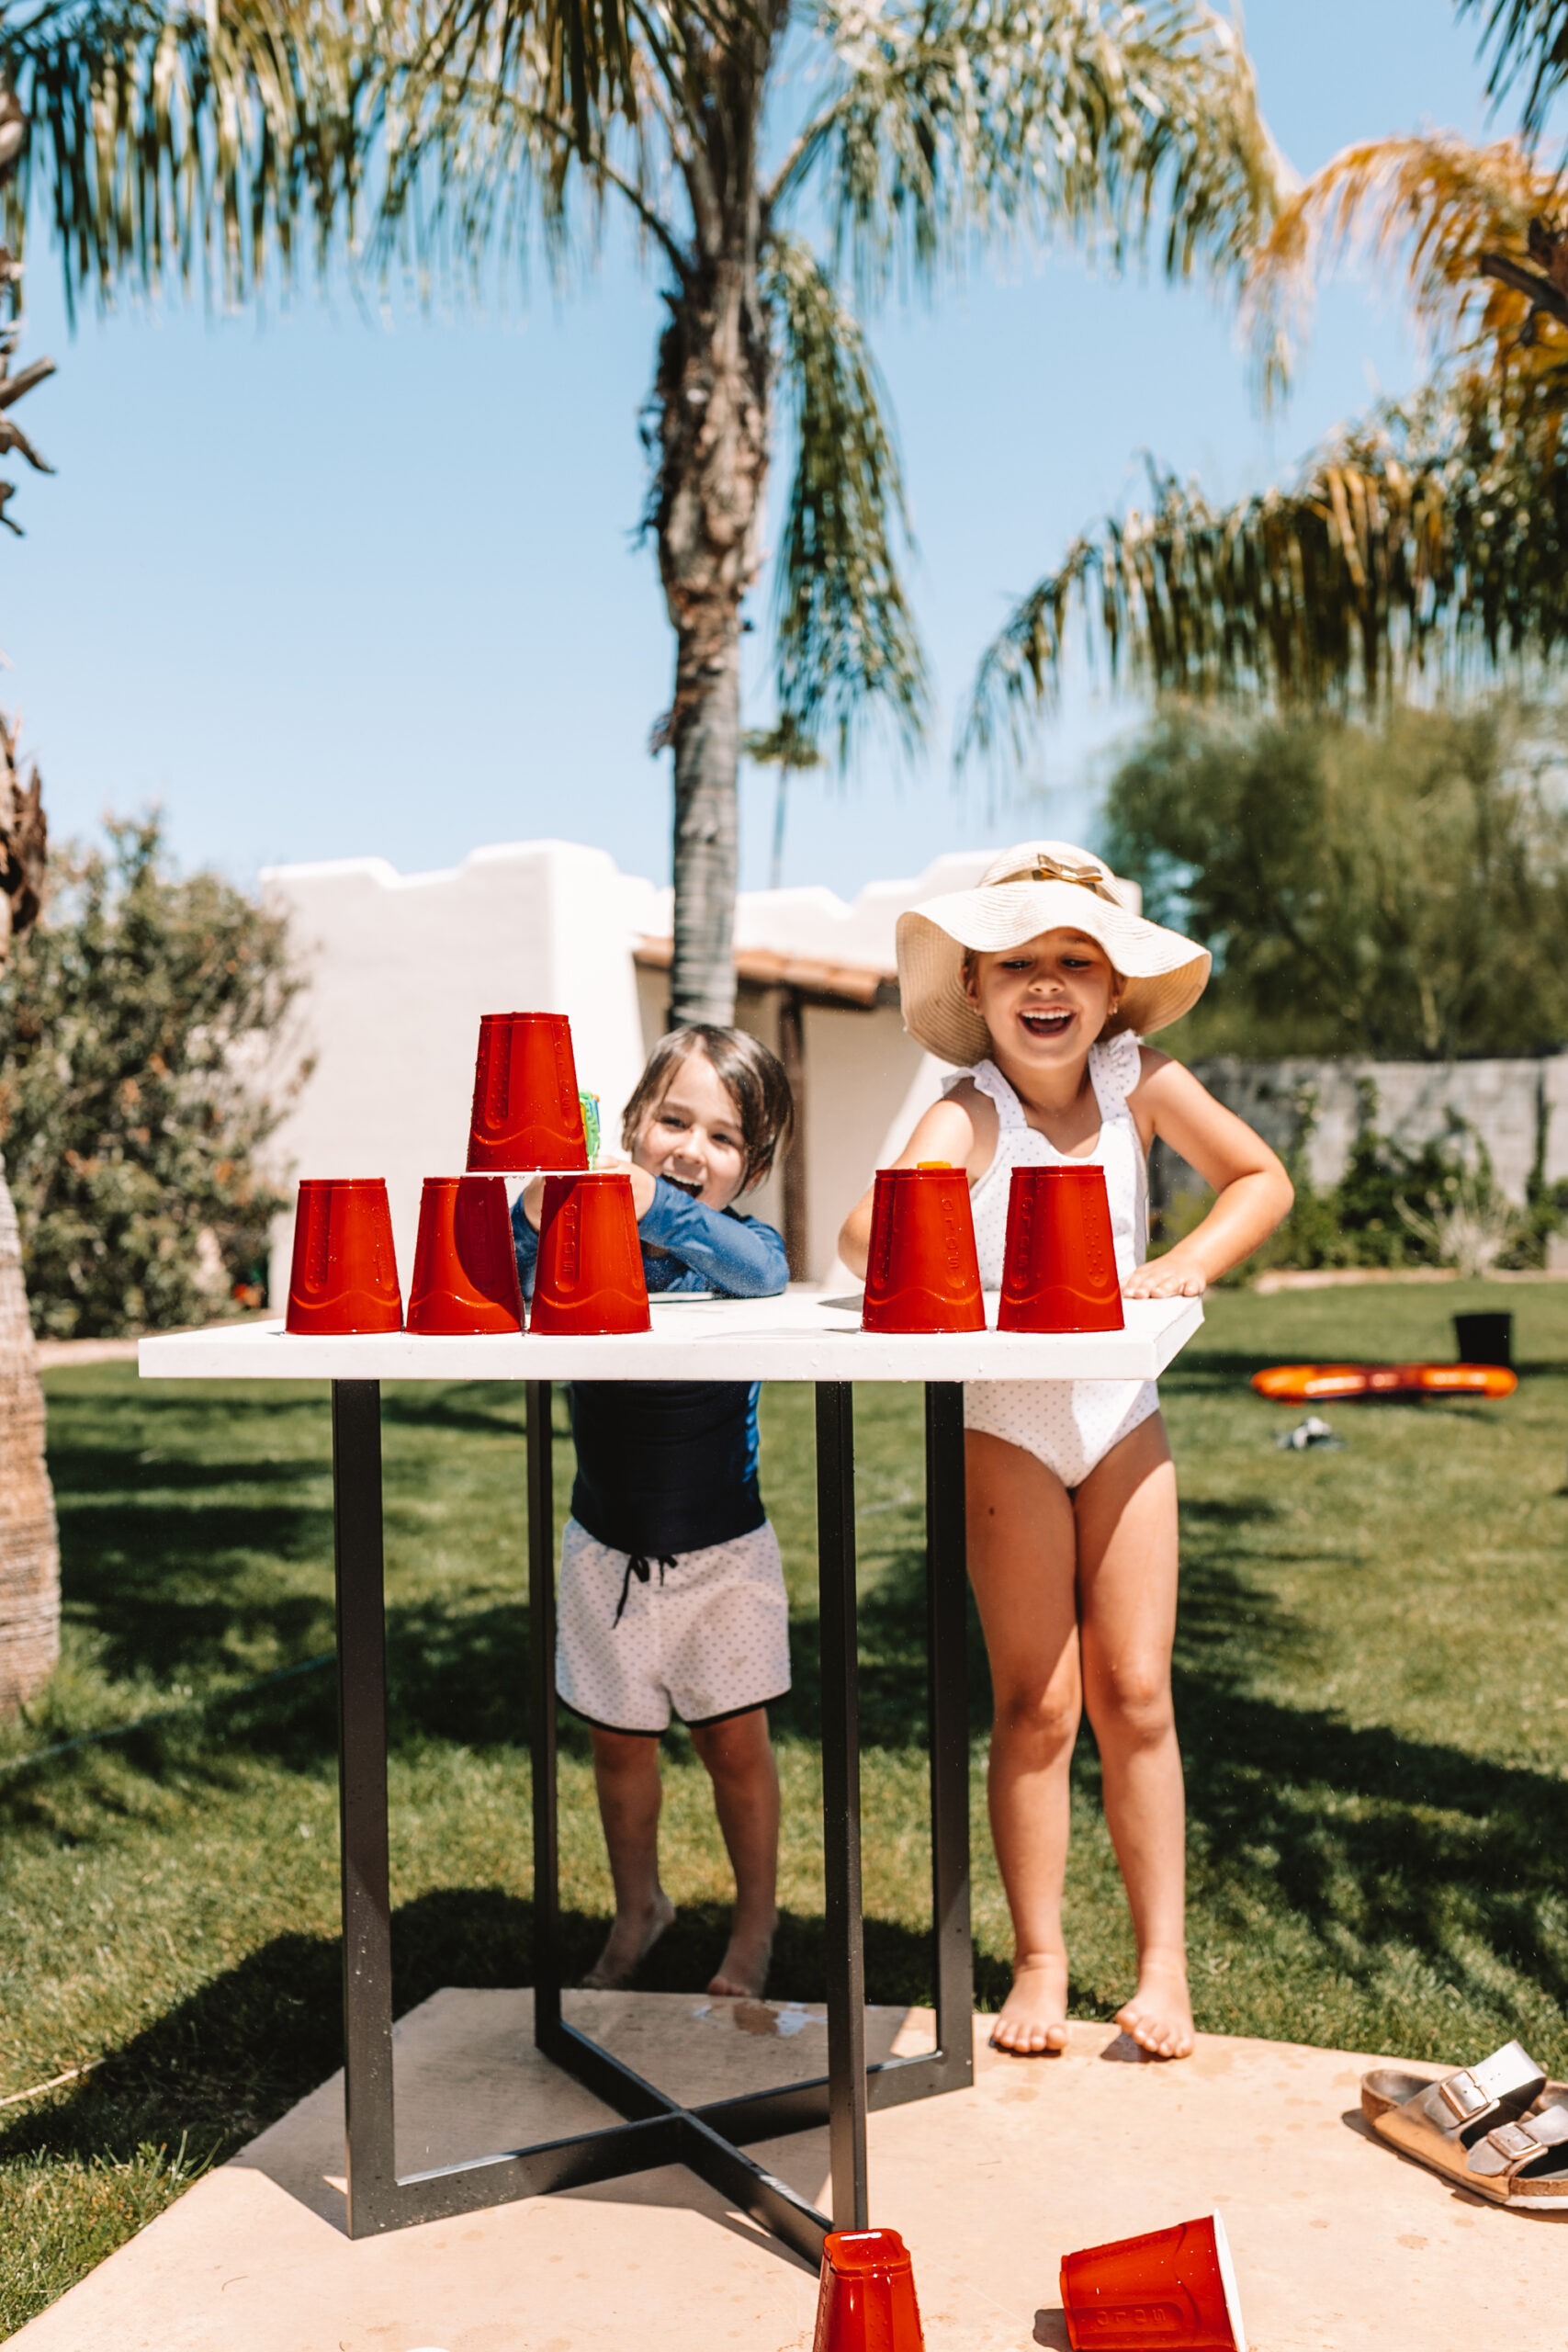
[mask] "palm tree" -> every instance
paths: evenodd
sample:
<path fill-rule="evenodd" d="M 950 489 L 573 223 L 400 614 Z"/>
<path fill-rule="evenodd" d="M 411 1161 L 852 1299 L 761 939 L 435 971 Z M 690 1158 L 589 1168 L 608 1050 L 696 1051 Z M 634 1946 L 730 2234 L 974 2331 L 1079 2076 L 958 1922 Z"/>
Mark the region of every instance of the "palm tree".
<path fill-rule="evenodd" d="M 825 0 L 808 17 L 783 0 L 391 0 L 361 13 L 310 0 L 215 0 L 211 10 L 108 12 L 95 0 L 39 0 L 43 31 L 11 51 L 7 70 L 30 106 L 33 159 L 62 231 L 73 286 L 203 265 L 237 290 L 311 218 L 320 242 L 336 219 L 373 222 L 370 243 L 389 269 L 402 253 L 426 285 L 444 254 L 467 268 L 522 246 L 536 224 L 556 256 L 613 204 L 634 221 L 668 309 L 645 424 L 652 476 L 646 514 L 675 642 L 673 694 L 652 740 L 673 752 L 676 909 L 671 1018 L 725 1020 L 731 1012 L 742 606 L 759 574 L 769 471 L 781 413 L 794 440 L 773 596 L 777 720 L 808 742 L 829 733 L 843 752 L 859 713 L 878 706 L 909 736 L 925 718 L 924 665 L 897 561 L 904 513 L 899 460 L 859 310 L 895 279 L 932 281 L 986 243 L 1064 237 L 1117 258 L 1155 249 L 1167 274 L 1235 277 L 1274 208 L 1276 167 L 1239 39 L 1201 0 Z"/>
<path fill-rule="evenodd" d="M 44 1403 L 38 1376 L 16 1216 L 0 1157 L 0 1722 L 41 1689 L 54 1668 L 59 1648 L 59 1562 L 53 1500 L 44 1453 Z M 0 967 L 39 913 L 47 848 L 47 830 L 36 766 L 23 784 L 12 726 L 0 713 Z M 9 410 L 54 370 L 52 361 L 41 358 L 13 376 L 10 366 L 19 334 L 20 265 L 7 247 L 0 245 L 0 457 L 15 450 L 38 471 L 51 470 Z M 0 189 L 11 178 L 23 145 L 21 111 L 12 93 L 0 84 Z M 16 485 L 0 481 L 0 520 L 19 535 L 20 526 L 5 511 Z"/>
<path fill-rule="evenodd" d="M 16 1216 L 0 1159 L 0 1722 L 39 1690 L 54 1668 L 59 1648 L 59 1566 L 55 1516 L 44 1451 L 44 1404 L 36 1367 Z M 0 715 L 0 965 L 38 916 L 46 854 L 47 834 L 36 767 L 23 785 L 12 729 Z"/>
<path fill-rule="evenodd" d="M 550 106 L 515 0 L 447 0 L 433 34 L 411 13 L 372 122 L 392 158 L 381 218 L 388 232 L 421 215 L 412 249 L 432 254 L 444 238 L 470 258 L 518 233 L 530 201 L 553 236 L 610 201 L 626 208 L 662 280 L 667 312 L 645 424 L 653 473 L 647 513 L 675 645 L 672 699 L 652 739 L 673 752 L 675 903 L 671 1020 L 730 1018 L 743 604 L 760 571 L 766 493 L 780 411 L 794 441 L 773 586 L 775 726 L 801 745 L 832 735 L 842 756 L 860 714 L 878 706 L 911 738 L 926 715 L 925 668 L 897 560 L 905 509 L 897 451 L 860 312 L 896 274 L 928 281 L 983 241 L 1066 235 L 1120 254 L 1146 246 L 1162 222 L 1161 261 L 1173 277 L 1201 266 L 1235 275 L 1273 209 L 1275 168 L 1240 42 L 1201 0 L 1018 0 L 1000 10 L 989 0 L 827 0 L 807 19 L 787 0 L 626 0 L 628 67 L 620 117 L 590 107 L 586 129 Z"/>
<path fill-rule="evenodd" d="M 1415 312 L 1438 354 L 1429 385 L 1335 435 L 1291 484 L 1215 509 L 1196 486 L 1153 469 L 1151 507 L 1091 526 L 1013 612 L 982 659 L 961 741 L 961 754 L 1020 732 L 1057 685 L 1069 610 L 1077 604 L 1111 671 L 1164 693 L 1303 704 L 1376 700 L 1419 673 L 1461 684 L 1506 664 L 1549 663 L 1568 642 L 1568 220 L 1560 174 L 1535 153 L 1547 106 L 1568 78 L 1568 0 L 1494 0 L 1483 39 L 1493 44 L 1492 91 L 1527 82 L 1522 135 L 1478 148 L 1450 134 L 1371 141 L 1341 152 L 1281 209 L 1253 262 L 1245 293 L 1266 393 L 1280 390 L 1316 273 L 1350 247 L 1404 270 Z"/>
<path fill-rule="evenodd" d="M 160 13 L 154 6 L 99 7 L 88 0 L 47 0 L 16 11 L 0 4 L 0 457 L 15 450 L 39 472 L 51 469 L 9 411 L 54 368 L 49 358 L 10 372 L 20 327 L 23 240 L 37 178 L 63 243 L 68 301 L 92 285 L 105 300 L 126 272 L 152 283 L 164 270 L 215 260 L 227 291 L 241 292 L 272 249 L 288 260 L 296 222 L 311 211 L 323 228 L 352 175 L 344 126 L 368 68 L 325 21 L 264 0 L 228 12 Z M 0 1159 L 0 1722 L 42 1688 L 58 1660 L 60 1599 L 57 1530 L 44 1447 L 45 1409 L 37 1371 L 16 1214 Z M 539 22 L 551 49 L 547 80 L 569 113 L 615 106 L 626 67 L 620 0 L 544 0 Z M 0 967 L 38 914 L 48 840 L 36 767 L 23 786 L 12 725 L 0 713 Z M 5 510 L 16 486 L 0 481 L 0 522 L 20 530 Z"/>

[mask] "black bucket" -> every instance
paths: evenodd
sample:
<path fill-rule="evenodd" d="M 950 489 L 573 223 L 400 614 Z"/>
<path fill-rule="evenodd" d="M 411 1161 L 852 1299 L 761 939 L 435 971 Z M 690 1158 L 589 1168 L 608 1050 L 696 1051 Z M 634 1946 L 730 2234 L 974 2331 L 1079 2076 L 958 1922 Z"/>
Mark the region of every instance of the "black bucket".
<path fill-rule="evenodd" d="M 1477 1312 L 1452 1317 L 1459 1361 L 1465 1363 L 1512 1368 L 1512 1314 L 1507 1312 Z"/>

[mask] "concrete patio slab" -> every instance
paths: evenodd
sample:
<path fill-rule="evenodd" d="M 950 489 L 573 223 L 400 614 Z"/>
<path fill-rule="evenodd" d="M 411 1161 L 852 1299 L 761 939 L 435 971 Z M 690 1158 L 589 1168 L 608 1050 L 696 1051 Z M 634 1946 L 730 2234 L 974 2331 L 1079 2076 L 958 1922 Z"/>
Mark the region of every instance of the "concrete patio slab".
<path fill-rule="evenodd" d="M 869 2135 L 873 2219 L 901 2229 L 913 2252 L 929 2352 L 1018 2352 L 1067 2345 L 1055 2279 L 1062 2253 L 1221 2207 L 1232 2239 L 1252 2352 L 1472 2352 L 1479 2342 L 1559 2352 L 1568 2344 L 1568 2225 L 1496 2211 L 1395 2155 L 1364 2132 L 1355 2100 L 1365 2055 L 1207 2035 L 1184 2064 L 1144 2063 L 1111 2027 L 1077 2025 L 1063 2059 L 1020 2062 L 989 2052 L 979 2018 L 974 2089 L 873 2114 Z M 603 2352 L 624 2346 L 644 2352 L 810 2352 L 815 2276 L 683 2170 L 671 2169 L 351 2244 L 344 2231 L 341 2075 L 328 2081 L 11 2340 L 21 2352 Z M 400 2166 L 412 2169 L 607 2122 L 609 2112 L 532 2051 L 530 1995 L 446 1989 L 397 2027 Z M 686 2100 L 727 2095 L 824 2072 L 827 2033 L 820 2008 L 665 1995 L 572 1994 L 568 2014 L 644 2073 Z M 759 2145 L 757 2157 L 821 2205 L 827 2199 L 825 2131 Z M 931 2046 L 929 2012 L 870 2011 L 872 2054 Z"/>

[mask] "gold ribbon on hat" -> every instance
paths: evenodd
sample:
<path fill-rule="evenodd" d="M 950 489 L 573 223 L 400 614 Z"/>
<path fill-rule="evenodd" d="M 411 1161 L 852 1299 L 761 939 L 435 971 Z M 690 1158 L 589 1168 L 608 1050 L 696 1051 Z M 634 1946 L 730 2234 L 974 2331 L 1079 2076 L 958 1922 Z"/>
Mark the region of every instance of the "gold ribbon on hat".
<path fill-rule="evenodd" d="M 1108 884 L 1104 869 L 1097 863 L 1079 863 L 1060 859 L 1042 852 L 1036 854 L 1031 865 L 998 877 L 987 887 L 998 887 L 1016 882 L 1057 880 L 1087 888 L 1113 906 L 1121 905 Z"/>

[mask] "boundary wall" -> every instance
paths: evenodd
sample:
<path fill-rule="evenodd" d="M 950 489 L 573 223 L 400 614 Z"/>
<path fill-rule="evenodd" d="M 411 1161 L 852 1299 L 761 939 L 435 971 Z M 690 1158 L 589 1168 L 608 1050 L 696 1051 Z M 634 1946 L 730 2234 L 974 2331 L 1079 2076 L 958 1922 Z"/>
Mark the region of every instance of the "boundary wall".
<path fill-rule="evenodd" d="M 1513 1203 L 1524 1204 L 1531 1170 L 1539 1166 L 1548 1183 L 1568 1179 L 1568 1053 L 1534 1059 L 1481 1059 L 1438 1063 L 1296 1057 L 1258 1062 L 1229 1057 L 1195 1061 L 1192 1069 L 1214 1094 L 1250 1124 L 1284 1157 L 1297 1149 L 1310 1102 L 1312 1124 L 1304 1161 L 1314 1188 L 1327 1189 L 1342 1176 L 1362 1119 L 1363 1090 L 1370 1084 L 1377 1101 L 1371 1122 L 1380 1132 L 1413 1148 L 1443 1135 L 1455 1115 L 1484 1141 L 1499 1188 Z M 1180 1193 L 1204 1190 L 1201 1178 L 1178 1156 L 1157 1144 L 1151 1167 L 1151 1198 L 1156 1205 L 1166 1205 Z"/>

